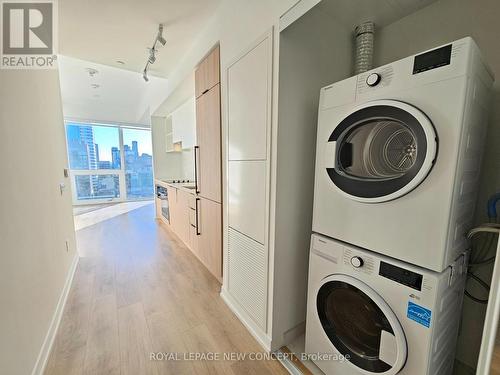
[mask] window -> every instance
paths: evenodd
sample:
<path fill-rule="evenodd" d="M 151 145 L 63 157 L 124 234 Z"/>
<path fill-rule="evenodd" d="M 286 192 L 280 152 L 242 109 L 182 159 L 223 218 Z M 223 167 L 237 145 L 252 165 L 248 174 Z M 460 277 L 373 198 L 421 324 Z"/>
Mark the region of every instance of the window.
<path fill-rule="evenodd" d="M 68 156 L 72 183 L 74 204 L 97 203 L 112 201 L 147 199 L 153 197 L 153 176 L 151 134 L 150 130 L 106 125 L 98 125 L 82 123 L 66 122 L 66 129 Z"/>
<path fill-rule="evenodd" d="M 111 199 L 120 198 L 119 179 L 119 175 L 115 174 L 109 174 L 105 175 L 75 175 L 76 195 L 78 200 L 107 199 Z"/>
<path fill-rule="evenodd" d="M 153 196 L 153 172 L 152 163 L 151 136 L 150 131 L 135 129 L 123 129 L 124 159 L 125 167 L 126 189 L 128 198 L 149 198 Z"/>

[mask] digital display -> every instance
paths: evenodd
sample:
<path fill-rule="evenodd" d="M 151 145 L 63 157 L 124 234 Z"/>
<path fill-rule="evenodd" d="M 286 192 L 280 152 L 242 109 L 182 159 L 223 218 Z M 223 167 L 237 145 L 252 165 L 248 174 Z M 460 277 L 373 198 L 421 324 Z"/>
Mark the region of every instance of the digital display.
<path fill-rule="evenodd" d="M 422 287 L 423 276 L 421 275 L 385 262 L 380 263 L 379 275 L 399 283 L 420 291 Z"/>
<path fill-rule="evenodd" d="M 413 74 L 416 74 L 450 64 L 451 58 L 452 44 L 424 53 L 415 57 L 414 59 Z"/>

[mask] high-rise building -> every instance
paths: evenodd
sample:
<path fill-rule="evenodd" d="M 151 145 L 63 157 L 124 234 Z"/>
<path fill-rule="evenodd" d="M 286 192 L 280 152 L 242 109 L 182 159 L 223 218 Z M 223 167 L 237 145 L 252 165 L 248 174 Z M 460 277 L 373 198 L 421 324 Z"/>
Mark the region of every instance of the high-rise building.
<path fill-rule="evenodd" d="M 84 125 L 69 124 L 67 127 L 68 150 L 70 166 L 71 169 L 97 169 L 97 164 L 98 158 L 96 150 L 96 145 L 94 142 L 94 135 L 92 126 Z"/>
<path fill-rule="evenodd" d="M 132 141 L 132 150 L 133 154 L 136 159 L 139 157 L 138 148 L 138 142 L 136 141 Z"/>
<path fill-rule="evenodd" d="M 120 169 L 121 167 L 121 162 L 120 149 L 119 151 L 118 147 L 112 147 L 111 152 L 112 159 L 111 163 L 111 167 L 114 169 Z"/>
<path fill-rule="evenodd" d="M 98 166 L 99 164 L 99 160 L 100 162 L 99 155 L 99 146 L 96 142 L 94 145 L 94 146 L 96 158 L 96 162 Z"/>

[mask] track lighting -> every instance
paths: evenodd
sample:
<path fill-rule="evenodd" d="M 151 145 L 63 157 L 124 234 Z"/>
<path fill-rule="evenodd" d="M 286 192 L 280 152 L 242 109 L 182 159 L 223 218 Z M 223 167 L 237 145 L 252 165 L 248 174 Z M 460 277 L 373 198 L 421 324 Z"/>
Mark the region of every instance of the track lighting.
<path fill-rule="evenodd" d="M 156 58 L 155 54 L 157 52 L 153 49 L 150 49 L 150 55 L 148 59 L 148 61 L 150 64 L 154 64 L 155 60 L 156 62 Z"/>
<path fill-rule="evenodd" d="M 147 83 L 149 80 L 147 74 L 148 69 L 150 64 L 154 64 L 156 60 L 156 54 L 160 46 L 157 46 L 157 43 L 160 43 L 163 47 L 166 43 L 166 41 L 162 34 L 163 34 L 163 26 L 161 23 L 159 26 L 157 35 L 153 43 L 153 47 L 149 49 L 149 56 L 144 69 L 143 74 L 143 78 Z"/>
<path fill-rule="evenodd" d="M 163 26 L 161 23 L 159 26 L 159 29 L 157 37 L 157 40 L 163 47 L 166 43 L 166 41 L 162 34 L 163 34 Z"/>

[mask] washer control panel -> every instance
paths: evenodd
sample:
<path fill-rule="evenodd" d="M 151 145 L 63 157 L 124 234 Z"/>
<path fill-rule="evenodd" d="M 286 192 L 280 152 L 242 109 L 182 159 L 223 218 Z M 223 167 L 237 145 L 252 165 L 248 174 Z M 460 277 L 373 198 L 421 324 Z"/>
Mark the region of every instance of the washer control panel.
<path fill-rule="evenodd" d="M 360 272 L 368 274 L 372 274 L 374 272 L 375 264 L 375 260 L 371 257 L 364 254 L 362 255 L 348 248 L 344 248 L 343 261 L 344 266 L 347 266 Z"/>
<path fill-rule="evenodd" d="M 403 268 L 397 266 L 383 261 L 381 261 L 380 264 L 379 275 L 404 285 L 416 290 L 421 291 L 423 282 L 423 275 Z"/>

